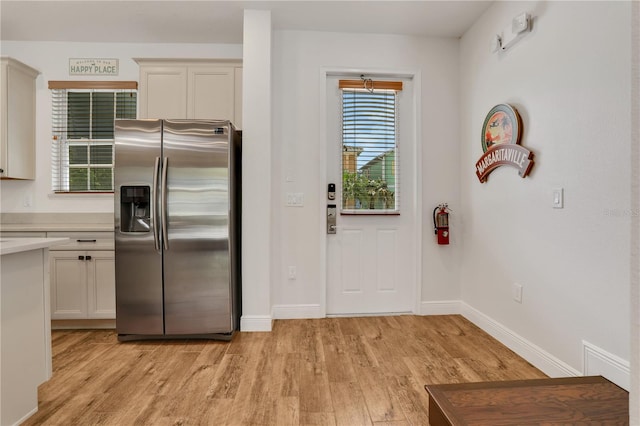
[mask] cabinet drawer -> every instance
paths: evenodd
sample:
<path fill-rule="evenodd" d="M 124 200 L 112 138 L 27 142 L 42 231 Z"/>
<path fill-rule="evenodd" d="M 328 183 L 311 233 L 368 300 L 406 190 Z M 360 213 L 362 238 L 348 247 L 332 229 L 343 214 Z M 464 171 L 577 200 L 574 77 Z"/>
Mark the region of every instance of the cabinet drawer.
<path fill-rule="evenodd" d="M 58 251 L 77 250 L 114 250 L 114 232 L 47 232 L 47 237 L 65 238 L 69 238 L 68 242 L 64 244 L 53 246 L 52 250 Z"/>

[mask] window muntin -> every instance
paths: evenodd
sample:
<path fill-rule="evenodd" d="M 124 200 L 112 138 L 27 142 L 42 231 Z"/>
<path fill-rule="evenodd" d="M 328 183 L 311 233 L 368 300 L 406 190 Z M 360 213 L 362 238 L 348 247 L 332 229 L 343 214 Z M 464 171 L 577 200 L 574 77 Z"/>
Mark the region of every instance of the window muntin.
<path fill-rule="evenodd" d="M 341 214 L 399 214 L 400 189 L 398 175 L 398 162 L 397 90 L 387 89 L 369 90 L 362 88 L 342 88 L 342 95 L 342 203 Z"/>

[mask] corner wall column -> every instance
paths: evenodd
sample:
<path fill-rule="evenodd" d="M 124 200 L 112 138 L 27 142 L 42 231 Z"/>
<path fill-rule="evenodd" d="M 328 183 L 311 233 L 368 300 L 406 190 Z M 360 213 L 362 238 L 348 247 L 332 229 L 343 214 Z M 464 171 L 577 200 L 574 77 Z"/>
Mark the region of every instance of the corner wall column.
<path fill-rule="evenodd" d="M 243 51 L 243 154 L 242 162 L 243 176 L 242 210 L 242 304 L 241 331 L 271 331 L 271 259 L 272 245 L 271 224 L 273 205 L 271 186 L 272 167 L 271 154 L 272 141 L 271 116 L 271 12 L 263 10 L 244 10 Z"/>

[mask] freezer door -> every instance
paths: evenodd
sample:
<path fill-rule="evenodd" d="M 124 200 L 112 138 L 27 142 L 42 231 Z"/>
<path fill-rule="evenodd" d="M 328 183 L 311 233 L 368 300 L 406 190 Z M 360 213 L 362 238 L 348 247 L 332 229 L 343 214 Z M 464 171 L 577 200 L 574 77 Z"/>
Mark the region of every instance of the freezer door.
<path fill-rule="evenodd" d="M 165 331 L 167 335 L 225 333 L 232 332 L 230 265 L 229 248 L 229 196 L 229 123 L 225 121 L 197 121 L 165 120 L 163 128 L 163 148 L 166 165 L 166 226 L 167 236 L 164 255 L 165 287 L 164 291 L 165 311 Z"/>
<path fill-rule="evenodd" d="M 115 236 L 116 300 L 116 326 L 118 334 L 163 335 L 162 257 L 158 241 L 157 202 L 157 192 L 154 183 L 158 179 L 157 170 L 161 156 L 162 123 L 158 120 L 116 120 L 115 129 L 114 214 Z"/>

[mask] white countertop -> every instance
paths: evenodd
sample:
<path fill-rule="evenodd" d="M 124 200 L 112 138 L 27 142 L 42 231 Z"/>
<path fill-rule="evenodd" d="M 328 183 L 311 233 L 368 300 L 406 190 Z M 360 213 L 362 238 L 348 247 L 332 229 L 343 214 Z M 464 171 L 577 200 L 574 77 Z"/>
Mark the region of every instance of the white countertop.
<path fill-rule="evenodd" d="M 39 213 L 0 213 L 0 231 L 11 232 L 52 232 L 50 231 L 63 232 L 105 231 L 114 232 L 114 216 L 113 212 L 90 213 L 67 213 L 55 212 L 51 213 L 41 212 Z"/>
<path fill-rule="evenodd" d="M 0 238 L 0 255 L 12 254 L 37 249 L 48 248 L 51 246 L 65 243 L 70 240 L 67 238 L 21 238 L 13 237 L 11 238 Z"/>
<path fill-rule="evenodd" d="M 4 223 L 0 225 L 0 231 L 11 232 L 42 232 L 49 231 L 54 232 L 75 231 L 84 232 L 89 231 L 106 232 L 104 231 L 113 232 L 114 230 L 114 223 L 79 223 L 75 224 L 61 223 L 46 223 L 26 224 L 22 223 L 18 224 L 10 224 Z"/>

